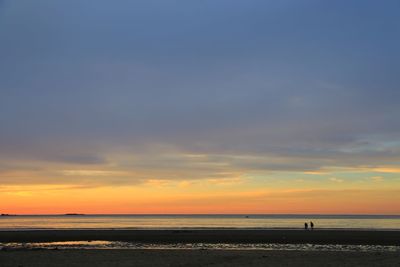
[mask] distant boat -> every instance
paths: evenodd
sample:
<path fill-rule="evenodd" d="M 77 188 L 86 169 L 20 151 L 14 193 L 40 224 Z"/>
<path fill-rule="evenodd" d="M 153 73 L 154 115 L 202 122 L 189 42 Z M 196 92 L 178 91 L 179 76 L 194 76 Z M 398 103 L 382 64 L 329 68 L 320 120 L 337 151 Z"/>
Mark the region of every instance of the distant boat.
<path fill-rule="evenodd" d="M 82 216 L 86 214 L 72 213 L 67 213 L 63 215 L 68 216 Z"/>

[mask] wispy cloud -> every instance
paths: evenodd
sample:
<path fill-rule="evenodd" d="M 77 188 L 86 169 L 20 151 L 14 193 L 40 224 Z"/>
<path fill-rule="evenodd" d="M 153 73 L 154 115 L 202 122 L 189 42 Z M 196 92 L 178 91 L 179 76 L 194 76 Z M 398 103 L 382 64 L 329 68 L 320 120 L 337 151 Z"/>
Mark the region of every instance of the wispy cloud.
<path fill-rule="evenodd" d="M 380 176 L 375 176 L 371 177 L 371 180 L 375 182 L 383 182 L 384 181 L 384 177 Z"/>
<path fill-rule="evenodd" d="M 328 179 L 332 182 L 339 183 L 341 183 L 345 180 L 337 178 L 336 177 L 332 177 Z"/>
<path fill-rule="evenodd" d="M 128 175 L 130 174 L 122 171 L 98 170 L 92 170 L 88 169 L 84 170 L 80 169 L 81 170 L 77 169 L 78 170 L 65 170 L 61 171 L 62 175 L 69 176 L 91 176 L 95 177 L 102 176 L 107 176 L 111 177 L 113 176 Z"/>

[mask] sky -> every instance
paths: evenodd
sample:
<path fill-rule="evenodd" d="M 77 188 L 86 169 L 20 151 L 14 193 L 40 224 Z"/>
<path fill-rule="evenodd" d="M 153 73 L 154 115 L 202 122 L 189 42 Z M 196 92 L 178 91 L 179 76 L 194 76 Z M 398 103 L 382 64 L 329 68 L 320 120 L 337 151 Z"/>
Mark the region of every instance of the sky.
<path fill-rule="evenodd" d="M 400 214 L 400 38 L 399 1 L 315 0 L 137 0 L 133 1 L 77 0 L 0 0 L 0 213 L 25 214 L 98 213 L 263 213 Z"/>

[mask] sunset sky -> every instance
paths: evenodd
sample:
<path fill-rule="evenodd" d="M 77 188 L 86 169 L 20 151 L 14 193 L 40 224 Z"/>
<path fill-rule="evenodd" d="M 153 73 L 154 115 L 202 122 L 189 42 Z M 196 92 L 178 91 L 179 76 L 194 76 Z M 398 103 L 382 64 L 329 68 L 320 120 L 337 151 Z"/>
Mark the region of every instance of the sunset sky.
<path fill-rule="evenodd" d="M 127 0 L 113 1 L 97 0 L 0 0 L 0 213 L 27 214 L 94 213 L 279 213 L 400 214 L 400 0 L 349 0 Z"/>

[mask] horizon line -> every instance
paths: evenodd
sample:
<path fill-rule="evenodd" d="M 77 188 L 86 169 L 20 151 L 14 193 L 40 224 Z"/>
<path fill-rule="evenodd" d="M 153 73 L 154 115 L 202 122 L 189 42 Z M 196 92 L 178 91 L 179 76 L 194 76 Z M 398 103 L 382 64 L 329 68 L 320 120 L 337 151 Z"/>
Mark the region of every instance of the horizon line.
<path fill-rule="evenodd" d="M 300 215 L 309 216 L 400 216 L 400 214 L 370 213 L 372 214 L 360 213 L 77 213 L 45 213 L 41 214 L 39 213 L 35 214 L 31 213 L 0 213 L 0 215 L 11 216 L 110 216 L 114 215 L 115 216 L 122 215 L 127 216 L 131 215 L 140 216 L 152 216 L 156 215 L 161 216 L 197 216 L 210 215 L 243 216 L 254 215 L 258 216 L 263 215 L 289 216 L 302 216 Z"/>

